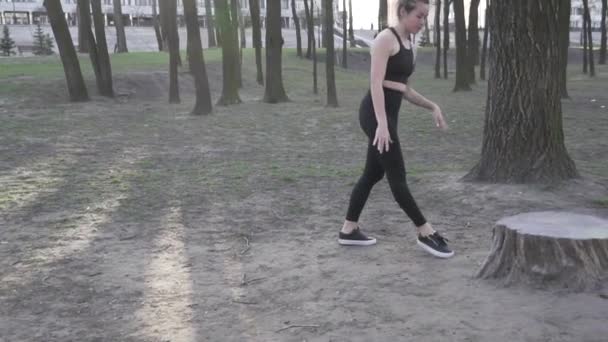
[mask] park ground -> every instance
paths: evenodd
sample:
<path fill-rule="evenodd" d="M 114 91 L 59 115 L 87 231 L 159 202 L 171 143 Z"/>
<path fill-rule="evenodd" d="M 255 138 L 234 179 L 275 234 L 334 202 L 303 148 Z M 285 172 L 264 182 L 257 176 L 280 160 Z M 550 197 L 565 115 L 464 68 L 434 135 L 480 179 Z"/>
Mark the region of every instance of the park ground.
<path fill-rule="evenodd" d="M 416 247 L 414 227 L 395 203 L 385 180 L 375 187 L 360 221 L 363 228 L 380 242 L 369 248 L 341 248 L 336 241 L 353 184 L 363 169 L 366 141 L 358 125 L 357 108 L 368 86 L 365 54 L 353 54 L 351 70 L 336 69 L 340 108 L 324 107 L 324 64 L 320 64 L 320 95 L 312 95 L 311 61 L 297 59 L 292 49 L 285 52 L 283 75 L 291 102 L 273 105 L 260 102 L 264 88 L 256 84 L 252 50 L 244 51 L 242 104 L 216 108 L 212 116 L 190 116 L 193 99 L 192 80 L 185 69 L 181 73 L 182 104 L 168 105 L 167 56 L 159 53 L 136 53 L 112 56 L 116 99 L 97 97 L 89 61 L 84 55 L 81 61 L 93 100 L 86 103 L 68 103 L 61 66 L 57 57 L 2 59 L 0 73 L 0 341 L 567 341 L 604 342 L 608 333 L 608 288 L 580 293 L 523 284 L 506 288 L 473 277 L 490 249 L 493 222 L 506 215 L 545 209 L 566 210 L 608 217 L 608 67 L 599 65 L 596 79 L 583 75 L 576 60 L 569 70 L 570 99 L 562 101 L 566 145 L 582 177 L 552 185 L 502 185 L 466 183 L 460 180 L 479 158 L 487 84 L 480 81 L 471 92 L 452 93 L 453 80 L 435 80 L 431 69 L 432 51 L 422 51 L 412 86 L 442 106 L 451 128 L 446 132 L 437 131 L 428 112 L 403 103 L 399 128 L 411 189 L 429 221 L 449 238 L 457 256 L 448 260 L 434 259 Z M 221 86 L 220 51 L 205 50 L 213 98 L 217 100 Z"/>

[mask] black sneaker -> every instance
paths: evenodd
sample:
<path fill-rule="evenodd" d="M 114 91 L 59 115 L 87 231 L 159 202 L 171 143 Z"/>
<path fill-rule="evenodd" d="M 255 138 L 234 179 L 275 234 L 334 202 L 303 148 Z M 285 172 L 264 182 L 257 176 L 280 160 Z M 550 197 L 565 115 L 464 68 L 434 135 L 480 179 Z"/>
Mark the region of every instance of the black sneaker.
<path fill-rule="evenodd" d="M 340 245 L 359 246 L 367 246 L 376 244 L 376 239 L 368 237 L 362 233 L 359 227 L 355 228 L 350 234 L 346 234 L 341 232 L 339 234 L 339 241 L 338 239 Z"/>
<path fill-rule="evenodd" d="M 437 231 L 431 235 L 425 236 L 418 235 L 417 244 L 426 251 L 435 256 L 441 258 L 449 258 L 453 256 L 454 252 L 448 247 L 447 242 L 448 240 L 440 235 Z"/>

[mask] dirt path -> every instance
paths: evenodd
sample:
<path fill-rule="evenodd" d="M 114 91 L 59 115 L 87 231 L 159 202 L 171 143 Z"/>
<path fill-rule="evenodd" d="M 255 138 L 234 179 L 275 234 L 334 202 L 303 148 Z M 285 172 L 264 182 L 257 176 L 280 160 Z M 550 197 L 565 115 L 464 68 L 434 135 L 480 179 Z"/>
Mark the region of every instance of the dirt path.
<path fill-rule="evenodd" d="M 478 89 L 467 95 L 449 93 L 447 84 L 422 78 L 418 89 L 445 104 L 452 130 L 443 135 L 433 130 L 429 114 L 404 106 L 400 129 L 411 187 L 426 216 L 452 239 L 457 256 L 449 261 L 431 258 L 415 247 L 412 226 L 394 202 L 385 181 L 375 188 L 362 217 L 362 225 L 379 240 L 379 245 L 364 249 L 339 248 L 335 240 L 347 203 L 349 192 L 363 165 L 365 142 L 354 116 L 365 85 L 365 75 L 340 75 L 341 108 L 329 111 L 300 84 L 297 65 L 287 82 L 292 103 L 269 105 L 258 102 L 262 89 L 251 85 L 242 91 L 245 104 L 217 110 L 213 117 L 192 117 L 186 112 L 192 106 L 188 80 L 183 81 L 184 104 L 168 107 L 158 95 L 167 80 L 158 74 L 123 76 L 125 95 L 117 100 L 97 99 L 89 104 L 41 103 L 24 98 L 4 101 L 0 110 L 1 137 L 0 202 L 0 341 L 17 341 L 604 341 L 608 332 L 606 291 L 578 294 L 524 287 L 502 288 L 471 278 L 489 250 L 492 223 L 502 216 L 537 209 L 567 209 L 608 217 L 605 201 L 608 196 L 607 147 L 608 111 L 600 108 L 608 99 L 598 85 L 606 81 L 606 68 L 597 80 L 572 81 L 572 100 L 564 104 L 567 145 L 584 178 L 550 187 L 467 184 L 459 179 L 474 164 L 479 148 L 485 91 Z M 38 87 L 60 86 L 59 80 Z"/>

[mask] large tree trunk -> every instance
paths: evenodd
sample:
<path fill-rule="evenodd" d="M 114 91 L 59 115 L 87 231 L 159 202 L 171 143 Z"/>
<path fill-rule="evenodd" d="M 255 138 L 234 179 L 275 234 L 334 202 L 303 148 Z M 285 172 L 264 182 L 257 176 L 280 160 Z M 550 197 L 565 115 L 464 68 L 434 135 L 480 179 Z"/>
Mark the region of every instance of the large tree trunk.
<path fill-rule="evenodd" d="M 152 0 L 152 18 L 153 26 L 155 31 L 155 35 L 157 40 L 158 48 L 159 51 L 163 51 L 163 38 L 161 32 L 158 18 L 157 7 L 157 0 Z"/>
<path fill-rule="evenodd" d="M 216 18 L 221 37 L 223 82 L 222 95 L 218 101 L 218 105 L 227 105 L 241 103 L 238 92 L 239 86 L 237 72 L 239 65 L 236 36 L 233 31 L 237 29 L 235 23 L 232 22 L 230 10 L 228 4 L 228 0 L 214 0 L 215 8 Z"/>
<path fill-rule="evenodd" d="M 606 64 L 607 46 L 607 39 L 608 41 L 607 33 L 606 18 L 608 14 L 608 0 L 602 0 L 601 15 L 601 40 L 599 60 L 599 64 Z"/>
<path fill-rule="evenodd" d="M 385 29 L 388 25 L 387 20 L 388 15 L 388 11 L 387 0 L 379 0 L 379 4 L 378 23 L 378 32 L 380 32 Z"/>
<path fill-rule="evenodd" d="M 116 27 L 117 41 L 116 40 L 117 47 L 116 52 L 120 53 L 124 53 L 128 52 L 123 17 L 121 4 L 121 0 L 113 0 L 113 10 L 115 29 Z"/>
<path fill-rule="evenodd" d="M 329 29 L 325 30 L 327 47 L 326 52 L 326 67 L 327 101 L 327 105 L 331 107 L 338 107 L 337 92 L 336 90 L 334 65 L 335 57 L 334 47 L 333 28 L 333 5 L 332 7 L 333 0 L 323 0 L 325 9 L 325 26 Z"/>
<path fill-rule="evenodd" d="M 444 75 L 444 79 L 448 79 L 448 52 L 450 45 L 450 37 L 449 18 L 450 6 L 453 0 L 444 0 L 444 32 L 443 57 Z"/>
<path fill-rule="evenodd" d="M 212 12 L 211 0 L 205 0 L 205 11 L 207 27 L 208 39 L 208 47 L 216 47 L 217 43 L 215 37 L 215 31 L 214 16 Z"/>
<path fill-rule="evenodd" d="M 91 31 L 90 36 L 89 44 L 90 50 L 90 54 L 95 56 L 97 63 L 93 63 L 96 70 L 97 82 L 100 94 L 104 96 L 110 97 L 114 96 L 113 88 L 111 67 L 105 34 L 104 20 L 101 6 L 101 2 L 97 0 L 93 0 L 91 4 L 95 29 L 95 37 L 94 39 Z"/>
<path fill-rule="evenodd" d="M 239 14 L 240 8 L 238 4 L 239 0 L 230 0 L 230 4 L 231 10 L 230 10 L 232 22 L 235 28 L 232 32 L 234 36 L 232 41 L 235 46 L 234 48 L 237 53 L 237 69 L 235 74 L 239 88 L 243 87 L 242 78 L 242 52 L 239 46 L 239 33 L 238 29 L 239 25 Z"/>
<path fill-rule="evenodd" d="M 589 8 L 588 4 L 588 0 L 583 0 L 584 10 L 584 15 L 586 19 L 587 26 L 585 30 L 587 37 L 588 48 L 587 55 L 589 63 L 589 73 L 591 77 L 595 77 L 595 68 L 594 64 L 595 64 L 594 58 L 593 47 L 592 32 L 592 28 Z"/>
<path fill-rule="evenodd" d="M 169 82 L 170 80 L 169 89 L 169 103 L 180 103 L 178 76 L 179 54 L 179 37 L 177 31 L 177 3 L 173 0 L 160 0 L 160 5 L 162 25 L 166 31 L 167 43 L 169 50 Z"/>
<path fill-rule="evenodd" d="M 281 29 L 281 5 L 279 1 L 267 2 L 266 33 L 266 76 L 264 102 L 274 103 L 289 101 L 284 89 L 282 75 L 282 47 L 283 41 Z"/>
<path fill-rule="evenodd" d="M 560 0 L 547 0 L 543 2 L 530 2 L 526 0 L 502 0 L 491 2 L 489 9 L 491 35 L 490 68 L 481 160 L 465 178 L 471 180 L 524 183 L 535 182 L 548 182 L 577 177 L 576 166 L 569 156 L 564 143 L 560 94 L 560 49 L 558 29 L 549 30 L 545 28 L 557 28 L 560 8 L 565 4 Z"/>
<path fill-rule="evenodd" d="M 347 59 L 347 30 L 346 32 L 347 24 L 347 23 L 346 0 L 343 0 L 343 34 L 342 38 L 343 44 L 343 52 L 342 50 L 343 56 L 342 61 L 342 65 L 344 68 L 348 68 Z"/>
<path fill-rule="evenodd" d="M 456 49 L 456 77 L 454 91 L 471 91 L 470 82 L 470 70 L 469 66 L 472 61 L 467 58 L 466 29 L 463 0 L 454 0 L 455 27 Z"/>
<path fill-rule="evenodd" d="M 311 14 L 308 4 L 308 0 L 303 0 L 305 8 L 306 21 L 307 27 L 307 31 L 308 41 L 306 54 L 306 58 L 309 59 L 311 58 L 312 50 L 313 39 L 314 33 L 314 28 L 312 24 L 311 26 L 311 22 L 310 18 Z"/>
<path fill-rule="evenodd" d="M 67 84 L 70 101 L 76 102 L 89 100 L 88 94 L 81 70 L 79 61 L 73 43 L 62 7 L 60 0 L 45 0 L 44 3 L 58 48 L 63 66 Z"/>
<path fill-rule="evenodd" d="M 316 39 L 314 33 L 314 29 L 313 31 L 312 37 L 313 49 L 312 53 L 313 57 L 313 92 L 314 94 L 318 94 L 318 67 L 317 63 L 316 44 Z M 309 26 L 312 27 L 314 26 L 314 6 L 315 0 L 311 0 L 311 9 L 310 22 Z"/>
<path fill-rule="evenodd" d="M 352 0 L 349 0 L 349 11 L 348 9 L 349 17 L 349 29 L 348 29 L 350 44 L 351 47 L 356 47 L 355 39 L 354 35 L 352 9 Z"/>
<path fill-rule="evenodd" d="M 291 1 L 292 14 L 296 30 L 297 55 L 299 57 L 303 57 L 302 52 L 301 35 L 300 24 L 299 19 L 297 15 L 295 0 Z"/>
<path fill-rule="evenodd" d="M 483 40 L 480 64 L 480 79 L 485 81 L 486 79 L 486 60 L 488 48 L 489 28 L 489 23 L 488 10 L 486 7 L 485 14 L 485 18 L 484 23 L 485 23 Z"/>
<path fill-rule="evenodd" d="M 561 67 L 560 74 L 560 90 L 561 98 L 569 98 L 567 87 L 567 77 L 568 55 L 570 36 L 570 27 L 571 5 L 571 0 L 564 0 L 565 4 L 560 9 L 559 17 L 560 50 L 560 62 Z"/>
<path fill-rule="evenodd" d="M 436 54 L 435 69 L 435 78 L 441 78 L 441 23 L 440 19 L 441 9 L 441 0 L 437 0 L 435 4 L 435 19 L 434 23 L 435 27 L 434 29 L 435 37 Z"/>
<path fill-rule="evenodd" d="M 188 55 L 191 72 L 194 78 L 194 83 L 196 90 L 196 102 L 191 114 L 200 115 L 205 115 L 211 113 L 212 109 L 210 90 L 205 66 L 198 19 L 198 13 L 196 5 L 196 0 L 183 0 L 184 12 L 187 29 L 189 51 Z"/>
<path fill-rule="evenodd" d="M 78 51 L 82 53 L 89 53 L 88 44 L 88 33 L 91 27 L 90 6 L 90 0 L 78 0 L 77 6 L 78 18 Z"/>
<path fill-rule="evenodd" d="M 500 219 L 493 230 L 493 244 L 490 253 L 476 276 L 483 279 L 492 279 L 504 286 L 525 284 L 544 289 L 549 287 L 561 290 L 582 291 L 601 289 L 608 278 L 608 221 L 597 217 L 561 211 L 547 211 L 521 214 Z"/>
<path fill-rule="evenodd" d="M 249 0 L 250 7 L 250 11 L 252 26 L 252 42 L 255 49 L 256 71 L 256 79 L 259 85 L 264 85 L 264 79 L 262 67 L 262 56 L 261 52 L 262 46 L 260 18 L 260 11 L 259 0 Z"/>

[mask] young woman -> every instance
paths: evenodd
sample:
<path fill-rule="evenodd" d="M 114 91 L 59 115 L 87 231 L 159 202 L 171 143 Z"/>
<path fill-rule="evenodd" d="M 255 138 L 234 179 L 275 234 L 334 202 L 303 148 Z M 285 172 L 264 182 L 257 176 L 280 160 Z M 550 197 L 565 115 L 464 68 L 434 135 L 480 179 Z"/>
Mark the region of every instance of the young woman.
<path fill-rule="evenodd" d="M 359 111 L 359 119 L 361 127 L 369 139 L 365 169 L 352 191 L 345 222 L 339 234 L 339 243 L 345 245 L 366 246 L 375 244 L 376 240 L 365 235 L 358 226 L 358 220 L 372 188 L 386 174 L 392 193 L 396 201 L 417 227 L 418 233 L 417 244 L 430 253 L 438 257 L 448 258 L 454 254 L 447 244 L 447 240 L 432 228 L 419 209 L 407 186 L 405 168 L 400 144 L 397 132 L 398 116 L 402 98 L 416 105 L 431 111 L 437 127 L 443 130 L 448 129 L 442 113 L 438 105 L 422 96 L 408 85 L 408 79 L 414 71 L 414 46 L 412 36 L 423 28 L 429 9 L 429 0 L 396 0 L 398 23 L 384 30 L 375 38 L 371 51 L 371 86 L 361 103 Z"/>

